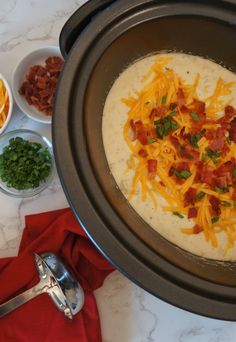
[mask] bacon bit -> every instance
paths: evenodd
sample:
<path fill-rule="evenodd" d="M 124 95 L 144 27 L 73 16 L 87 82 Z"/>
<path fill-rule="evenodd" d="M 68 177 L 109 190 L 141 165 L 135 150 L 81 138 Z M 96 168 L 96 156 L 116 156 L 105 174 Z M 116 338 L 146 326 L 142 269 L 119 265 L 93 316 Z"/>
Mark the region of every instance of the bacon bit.
<path fill-rule="evenodd" d="M 233 106 L 229 105 L 228 104 L 225 108 L 225 115 L 221 117 L 221 118 L 217 120 L 217 123 L 221 124 L 222 128 L 228 129 L 229 127 L 229 123 L 231 118 L 233 118 L 236 114 L 236 110 Z"/>
<path fill-rule="evenodd" d="M 208 148 L 212 151 L 215 152 L 220 149 L 221 150 L 224 146 L 225 141 L 224 138 L 218 138 L 218 139 L 211 141 L 209 145 L 208 144 Z"/>
<path fill-rule="evenodd" d="M 179 140 L 175 137 L 171 135 L 169 137 L 171 142 L 176 149 L 180 146 L 180 144 Z"/>
<path fill-rule="evenodd" d="M 196 182 L 200 182 L 205 183 L 211 186 L 213 185 L 214 179 L 213 174 L 214 169 L 212 167 L 205 165 L 203 161 L 200 161 L 196 163 L 197 168 L 196 177 L 195 175 L 195 180 Z"/>
<path fill-rule="evenodd" d="M 140 149 L 138 153 L 141 157 L 146 158 L 148 154 L 146 151 L 147 150 L 141 149 Z"/>
<path fill-rule="evenodd" d="M 183 162 L 178 163 L 175 168 L 176 168 L 178 172 L 180 172 L 184 170 L 190 171 L 190 168 L 188 163 L 183 161 Z"/>
<path fill-rule="evenodd" d="M 194 205 L 196 200 L 197 190 L 194 188 L 190 187 L 184 195 L 184 207 L 186 207 L 191 204 Z"/>
<path fill-rule="evenodd" d="M 197 151 L 196 151 L 189 146 L 187 145 L 183 146 L 182 144 L 182 148 L 179 152 L 179 154 L 184 161 L 188 161 L 195 162 L 199 161 L 200 153 Z"/>
<path fill-rule="evenodd" d="M 223 158 L 227 155 L 230 150 L 230 149 L 225 143 L 221 150 L 221 157 Z"/>
<path fill-rule="evenodd" d="M 193 218 L 197 217 L 197 208 L 193 207 L 191 207 L 190 209 L 189 207 L 188 214 L 188 218 L 191 219 L 189 218 Z"/>
<path fill-rule="evenodd" d="M 227 181 L 227 177 L 225 176 L 221 176 L 223 177 L 217 177 L 215 180 L 215 185 L 218 187 L 223 189 L 227 187 L 228 183 Z"/>
<path fill-rule="evenodd" d="M 206 167 L 205 165 L 203 173 L 201 177 L 201 181 L 204 183 L 208 184 L 208 185 L 212 186 L 213 182 L 213 171 L 210 167 Z"/>
<path fill-rule="evenodd" d="M 185 132 L 185 127 L 182 127 L 181 131 L 180 132 L 180 136 L 183 140 L 185 135 L 186 135 Z"/>
<path fill-rule="evenodd" d="M 205 111 L 205 103 L 202 101 L 195 99 L 194 100 L 193 104 L 195 112 L 199 114 L 202 113 L 206 112 Z"/>
<path fill-rule="evenodd" d="M 214 196 L 210 196 L 209 201 L 211 205 L 212 209 L 214 212 L 215 213 L 218 215 L 220 215 L 221 211 L 220 206 L 220 200 Z"/>
<path fill-rule="evenodd" d="M 228 130 L 229 132 L 229 137 L 232 141 L 236 143 L 236 118 L 234 118 L 230 123 L 230 129 Z"/>
<path fill-rule="evenodd" d="M 162 105 L 161 107 L 157 107 L 157 116 L 162 117 L 168 112 L 168 111 L 167 107 Z"/>
<path fill-rule="evenodd" d="M 231 118 L 236 115 L 236 110 L 233 106 L 229 105 L 228 104 L 225 108 L 225 115 L 229 118 Z"/>
<path fill-rule="evenodd" d="M 231 196 L 232 200 L 234 200 L 235 202 L 236 198 L 236 190 L 235 188 L 232 194 L 232 198 Z"/>
<path fill-rule="evenodd" d="M 214 152 L 220 149 L 220 151 L 223 147 L 225 143 L 224 129 L 218 127 L 216 131 L 212 133 L 213 139 L 210 143 L 208 147 L 210 147 L 208 148 Z"/>
<path fill-rule="evenodd" d="M 154 121 L 155 117 L 159 116 L 158 115 L 158 113 L 157 108 L 153 108 L 149 116 L 150 120 L 153 121 Z"/>
<path fill-rule="evenodd" d="M 35 65 L 29 68 L 26 75 L 25 80 L 22 84 L 18 92 L 25 97 L 29 105 L 33 105 L 40 111 L 51 117 L 52 113 L 53 100 L 59 75 L 63 65 L 63 61 L 60 57 L 52 56 L 47 58 L 45 62 L 45 66 Z"/>
<path fill-rule="evenodd" d="M 232 183 L 232 173 L 233 169 L 235 166 L 235 159 L 233 158 L 231 158 L 231 160 L 226 162 L 219 167 L 219 168 L 214 171 L 214 175 L 218 177 L 217 178 L 216 182 L 218 182 L 218 180 L 224 177 L 227 184 L 225 185 L 226 186 L 222 186 L 218 185 L 218 186 L 223 188 L 227 186 L 227 185 Z M 222 182 L 224 182 L 223 180 Z"/>
<path fill-rule="evenodd" d="M 155 128 L 151 128 L 148 132 L 147 130 L 147 136 L 151 138 L 157 138 L 156 128 L 155 130 Z"/>
<path fill-rule="evenodd" d="M 198 234 L 203 231 L 203 229 L 200 225 L 196 224 L 195 224 L 193 228 L 193 234 Z"/>
<path fill-rule="evenodd" d="M 149 159 L 147 162 L 148 174 L 149 178 L 154 179 L 156 175 L 157 167 L 157 160 L 153 159 Z"/>
<path fill-rule="evenodd" d="M 177 103 L 180 109 L 185 105 L 185 96 L 184 92 L 182 88 L 179 88 L 176 94 L 177 96 Z"/>
<path fill-rule="evenodd" d="M 204 137 L 208 140 L 213 140 L 215 137 L 215 130 L 209 129 L 204 133 Z"/>
<path fill-rule="evenodd" d="M 133 131 L 133 140 L 134 140 L 138 139 L 142 145 L 146 145 L 148 143 L 147 136 L 147 131 L 144 126 L 140 119 L 139 121 L 134 122 L 132 119 L 130 122 L 130 125 Z"/>

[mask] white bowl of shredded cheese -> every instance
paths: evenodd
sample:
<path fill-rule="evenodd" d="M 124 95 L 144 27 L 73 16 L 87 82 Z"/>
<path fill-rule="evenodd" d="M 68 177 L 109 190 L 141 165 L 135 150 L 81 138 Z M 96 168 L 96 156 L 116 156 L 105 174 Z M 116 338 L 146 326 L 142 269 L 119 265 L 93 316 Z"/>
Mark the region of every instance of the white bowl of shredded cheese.
<path fill-rule="evenodd" d="M 9 84 L 2 74 L 0 74 L 0 134 L 2 134 L 5 130 L 9 123 L 13 112 L 13 98 L 11 89 Z"/>

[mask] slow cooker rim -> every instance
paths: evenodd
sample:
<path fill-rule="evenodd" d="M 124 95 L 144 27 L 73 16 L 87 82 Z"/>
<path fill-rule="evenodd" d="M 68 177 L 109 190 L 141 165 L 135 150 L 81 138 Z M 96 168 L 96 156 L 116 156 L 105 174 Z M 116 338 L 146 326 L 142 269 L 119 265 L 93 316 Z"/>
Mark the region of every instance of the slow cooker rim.
<path fill-rule="evenodd" d="M 81 217 L 83 217 L 85 209 L 86 211 L 85 205 L 79 207 L 75 209 L 76 196 L 75 197 L 68 193 L 68 180 L 65 179 L 65 174 L 62 169 L 63 169 L 63 157 L 62 159 L 59 154 L 64 155 L 58 151 L 61 150 L 61 146 L 59 147 L 56 142 L 61 140 L 57 138 L 60 131 L 64 130 L 63 125 L 57 122 L 57 130 L 55 129 L 56 123 L 55 125 L 56 119 L 54 116 L 53 123 L 53 134 L 54 148 L 58 166 L 59 171 L 62 182 L 69 201 L 76 215 L 80 222 L 85 221 Z M 62 102 L 66 102 L 67 110 L 69 110 L 69 105 L 68 101 L 65 101 L 65 92 L 63 95 L 63 88 L 60 82 L 56 99 L 55 112 L 56 110 L 58 116 L 61 111 L 62 106 Z M 67 88 L 67 95 L 69 95 L 68 91 L 71 89 L 73 83 L 71 79 L 71 72 L 70 77 L 68 72 L 66 78 L 66 65 L 61 79 L 64 75 L 64 80 L 65 84 L 70 85 Z M 70 61 L 78 59 L 77 49 L 78 41 L 75 46 L 72 50 L 69 57 Z M 81 182 L 80 187 L 81 194 L 83 191 L 84 200 L 89 202 L 85 189 L 83 189 L 83 185 Z M 84 227 L 87 233 L 100 250 L 99 244 L 96 241 L 98 240 L 97 237 L 95 242 L 92 234 Z M 67 133 L 67 138 L 63 140 L 63 145 L 67 140 L 67 143 L 70 139 Z M 64 117 L 64 121 L 68 124 L 66 117 Z M 73 157 L 70 155 L 70 161 L 73 161 Z M 80 211 L 80 218 L 78 215 L 78 209 Z M 80 44 L 83 37 L 81 35 Z M 108 256 L 108 257 L 111 262 L 111 257 Z M 62 112 L 59 116 L 62 117 Z M 178 306 L 178 303 L 173 303 Z M 185 307 L 188 311 L 190 309 Z M 141 285 L 143 288 L 143 284 L 138 284 Z M 166 298 L 163 300 L 168 301 Z M 94 26 L 96 25 L 94 20 Z M 90 32 L 92 30 L 90 26 Z M 87 33 L 87 39 L 88 37 L 88 31 Z M 131 277 L 130 273 L 128 277 Z M 183 302 L 181 306 L 184 306 Z M 217 318 L 223 318 L 221 317 L 216 317 Z M 191 295 L 193 295 L 192 293 L 191 291 Z M 205 314 L 201 312 L 201 314 Z M 71 171 L 70 176 L 71 178 Z M 63 149 L 66 150 L 66 148 Z M 86 220 L 86 214 L 85 217 Z M 136 281 L 137 284 L 137 278 Z M 89 44 L 84 44 L 87 45 Z M 67 156 L 68 159 L 68 154 Z M 81 212 L 82 209 L 82 214 Z M 226 318 L 229 319 L 231 318 Z M 68 149 L 67 152 L 68 153 Z M 104 251 L 103 252 L 104 255 Z"/>

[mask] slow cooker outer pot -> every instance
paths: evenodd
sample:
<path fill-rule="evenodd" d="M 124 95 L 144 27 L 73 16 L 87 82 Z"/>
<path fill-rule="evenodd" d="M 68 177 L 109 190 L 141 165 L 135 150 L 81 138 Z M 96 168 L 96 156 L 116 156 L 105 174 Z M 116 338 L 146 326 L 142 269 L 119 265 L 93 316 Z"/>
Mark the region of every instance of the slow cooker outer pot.
<path fill-rule="evenodd" d="M 232 3 L 213 1 L 209 4 L 199 1 L 180 2 L 176 1 L 124 1 L 120 0 L 111 5 L 105 12 L 98 15 L 83 31 L 70 52 L 60 81 L 56 98 L 53 126 L 53 137 L 56 160 L 59 173 L 68 200 L 78 219 L 92 240 L 105 256 L 130 278 L 148 291 L 173 304 L 200 314 L 218 318 L 232 320 L 236 320 L 235 268 L 234 263 L 217 263 L 190 254 L 178 248 L 164 239 L 150 228 L 130 207 L 116 186 L 107 164 L 102 143 L 101 128 L 102 110 L 106 96 L 114 80 L 124 68 L 138 58 L 163 49 L 188 52 L 209 57 L 219 62 L 223 61 L 229 67 L 235 70 L 236 53 L 233 48 L 235 39 L 236 8 Z"/>

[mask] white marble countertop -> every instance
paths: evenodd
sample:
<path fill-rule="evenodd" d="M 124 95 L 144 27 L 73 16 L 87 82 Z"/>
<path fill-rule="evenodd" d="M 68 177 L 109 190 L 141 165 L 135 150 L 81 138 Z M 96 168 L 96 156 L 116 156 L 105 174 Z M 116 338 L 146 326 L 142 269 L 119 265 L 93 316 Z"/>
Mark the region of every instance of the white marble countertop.
<path fill-rule="evenodd" d="M 103 287 L 96 292 L 96 296 L 101 319 L 103 342 L 176 342 L 236 342 L 236 323 L 215 320 L 195 315 L 174 307 L 156 298 L 132 283 L 122 275 L 116 271 L 107 278 Z M 58 45 L 58 36 L 63 25 L 72 13 L 85 1 L 74 0 L 0 0 L 0 72 L 10 81 L 14 67 L 21 57 L 34 49 L 49 45 Z M 24 223 L 24 215 L 61 208 L 68 206 L 57 176 L 50 187 L 32 199 L 16 199 L 0 194 L 0 257 L 16 255 Z M 41 132 L 50 138 L 50 125 L 39 124 L 28 118 L 15 105 L 13 118 L 7 130 L 18 128 L 29 128 Z"/>

